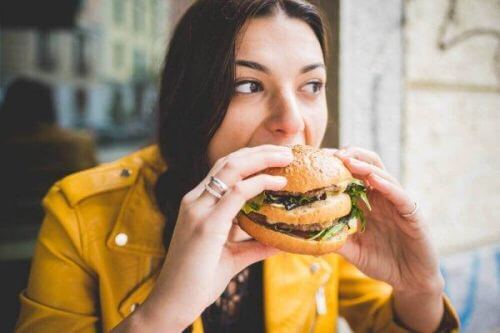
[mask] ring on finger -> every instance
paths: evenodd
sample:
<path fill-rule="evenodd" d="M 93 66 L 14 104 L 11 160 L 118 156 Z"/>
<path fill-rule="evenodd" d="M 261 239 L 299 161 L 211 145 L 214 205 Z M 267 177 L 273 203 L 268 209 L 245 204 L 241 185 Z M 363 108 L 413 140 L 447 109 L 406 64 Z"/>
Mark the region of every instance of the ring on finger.
<path fill-rule="evenodd" d="M 228 188 L 228 186 L 221 180 L 213 176 L 211 176 L 209 181 L 205 186 L 206 191 L 217 198 L 218 199 L 222 198 L 223 195 L 227 192 Z"/>
<path fill-rule="evenodd" d="M 401 216 L 405 218 L 409 218 L 415 215 L 417 212 L 419 208 L 418 204 L 416 203 L 418 202 L 414 202 L 414 207 L 411 212 L 407 213 L 404 214 L 400 213 Z"/>

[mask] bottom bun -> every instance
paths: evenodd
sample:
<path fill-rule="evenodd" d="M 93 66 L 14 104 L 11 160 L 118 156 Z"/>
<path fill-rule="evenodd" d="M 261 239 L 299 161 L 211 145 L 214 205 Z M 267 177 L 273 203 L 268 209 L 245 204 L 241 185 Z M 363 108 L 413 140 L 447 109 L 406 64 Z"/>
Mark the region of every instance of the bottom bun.
<path fill-rule="evenodd" d="M 252 237 L 262 243 L 287 252 L 300 254 L 313 255 L 322 255 L 336 251 L 344 245 L 347 239 L 348 235 L 355 233 L 357 229 L 357 222 L 350 229 L 346 226 L 342 232 L 327 240 L 318 241 L 314 240 L 309 240 L 297 237 L 291 236 L 281 232 L 275 231 L 253 221 L 244 214 L 240 213 L 238 217 L 239 226 Z"/>

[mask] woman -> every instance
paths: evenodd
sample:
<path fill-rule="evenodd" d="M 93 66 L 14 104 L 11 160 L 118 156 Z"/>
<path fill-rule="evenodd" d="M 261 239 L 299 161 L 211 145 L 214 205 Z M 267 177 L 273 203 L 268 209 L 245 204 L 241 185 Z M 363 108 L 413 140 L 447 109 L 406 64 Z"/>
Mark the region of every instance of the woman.
<path fill-rule="evenodd" d="M 443 281 L 436 256 L 424 224 L 407 195 L 394 178 L 389 175 L 376 153 L 356 148 L 337 152 L 356 177 L 366 180 L 373 189 L 369 194 L 373 205 L 366 232 L 352 239 L 339 253 L 320 257 L 300 256 L 283 253 L 253 241 L 232 222 L 245 201 L 265 190 L 278 190 L 286 184 L 283 178 L 254 174 L 268 167 L 284 166 L 291 162 L 289 144 L 299 143 L 320 146 L 327 120 L 325 58 L 327 54 L 323 21 L 314 6 L 299 0 L 200 0 L 191 7 L 177 26 L 166 58 L 161 87 L 158 147 L 149 147 L 117 162 L 66 178 L 54 186 L 44 201 L 47 213 L 39 239 L 28 288 L 21 296 L 22 306 L 18 330 L 79 331 L 147 332 L 180 332 L 191 328 L 196 332 L 331 332 L 335 330 L 338 311 L 356 331 L 449 331 L 458 327 L 457 319 L 443 295 Z M 212 175 L 228 185 L 229 190 L 219 199 L 204 190 Z"/>

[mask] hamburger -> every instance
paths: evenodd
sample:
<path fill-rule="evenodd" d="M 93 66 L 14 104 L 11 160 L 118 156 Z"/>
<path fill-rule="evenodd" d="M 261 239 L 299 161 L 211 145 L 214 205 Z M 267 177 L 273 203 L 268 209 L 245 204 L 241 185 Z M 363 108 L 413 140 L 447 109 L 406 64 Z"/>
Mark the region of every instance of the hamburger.
<path fill-rule="evenodd" d="M 265 191 L 245 203 L 237 217 L 239 226 L 252 237 L 261 242 L 287 252 L 312 255 L 320 255 L 332 252 L 343 246 L 348 236 L 358 231 L 363 231 L 365 227 L 365 219 L 359 205 L 361 200 L 371 210 L 366 193 L 366 187 L 362 181 L 354 178 L 342 161 L 330 152 L 305 145 L 296 145 L 291 148 L 295 159 L 286 167 L 268 168 L 260 173 L 286 177 L 288 181 L 286 186 L 279 191 Z"/>

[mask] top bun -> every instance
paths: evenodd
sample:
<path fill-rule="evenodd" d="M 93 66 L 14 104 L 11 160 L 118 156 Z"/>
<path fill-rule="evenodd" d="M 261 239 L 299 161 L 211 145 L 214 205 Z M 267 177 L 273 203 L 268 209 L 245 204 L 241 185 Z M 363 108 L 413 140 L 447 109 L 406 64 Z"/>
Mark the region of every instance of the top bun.
<path fill-rule="evenodd" d="M 279 191 L 302 193 L 322 188 L 333 185 L 341 185 L 352 179 L 352 175 L 340 159 L 335 156 L 330 152 L 309 146 L 305 145 L 296 145 L 291 147 L 294 155 L 294 160 L 287 167 L 273 168 L 269 168 L 261 172 L 267 174 L 286 177 L 288 181 L 286 186 Z"/>

